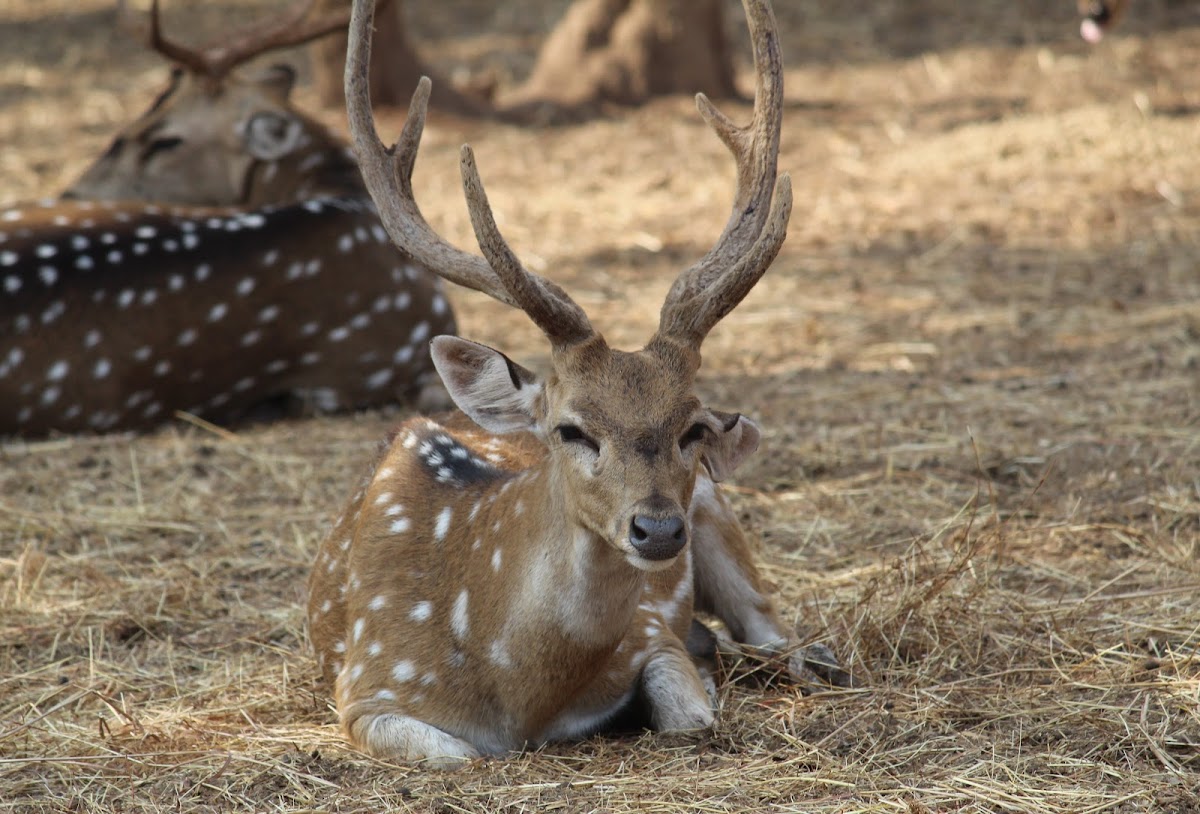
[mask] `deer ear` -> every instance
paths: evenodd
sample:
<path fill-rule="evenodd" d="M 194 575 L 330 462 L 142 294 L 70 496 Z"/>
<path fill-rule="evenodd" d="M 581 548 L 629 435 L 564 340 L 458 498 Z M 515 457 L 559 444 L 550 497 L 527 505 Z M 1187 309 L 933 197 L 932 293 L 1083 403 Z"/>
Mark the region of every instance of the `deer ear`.
<path fill-rule="evenodd" d="M 248 152 L 256 158 L 265 161 L 271 161 L 280 159 L 297 149 L 304 141 L 304 128 L 300 122 L 288 116 L 270 111 L 262 111 L 253 115 L 246 123 L 243 136 L 245 146 Z"/>
<path fill-rule="evenodd" d="M 292 66 L 285 63 L 277 63 L 272 65 L 256 77 L 255 81 L 263 88 L 277 95 L 280 101 L 284 102 L 288 100 L 297 80 L 297 72 Z"/>
<path fill-rule="evenodd" d="M 542 382 L 531 372 L 513 362 L 500 352 L 486 346 L 453 336 L 438 336 L 431 341 L 431 358 L 455 404 L 478 425 L 491 432 L 504 433 L 534 429 L 536 425 L 535 404 L 542 391 Z"/>
<path fill-rule="evenodd" d="M 707 446 L 704 455 L 704 460 L 714 481 L 723 481 L 733 473 L 741 463 L 757 449 L 761 436 L 758 425 L 742 415 L 712 411 L 713 415 L 721 422 L 723 430 L 714 441 Z"/>

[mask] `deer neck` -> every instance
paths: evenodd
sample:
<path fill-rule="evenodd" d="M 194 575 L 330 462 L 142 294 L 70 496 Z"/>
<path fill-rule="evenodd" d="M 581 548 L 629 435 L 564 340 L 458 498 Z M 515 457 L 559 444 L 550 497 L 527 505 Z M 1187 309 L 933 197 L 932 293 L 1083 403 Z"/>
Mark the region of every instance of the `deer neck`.
<path fill-rule="evenodd" d="M 542 518 L 529 538 L 532 542 L 525 579 L 519 599 L 527 619 L 538 619 L 540 624 L 558 628 L 566 641 L 575 646 L 608 650 L 617 646 L 634 615 L 646 581 L 645 574 L 631 565 L 622 553 L 572 515 L 569 500 L 563 489 L 563 480 L 556 476 L 552 462 L 546 462 L 541 475 L 529 479 L 530 489 L 520 497 L 530 518 Z"/>

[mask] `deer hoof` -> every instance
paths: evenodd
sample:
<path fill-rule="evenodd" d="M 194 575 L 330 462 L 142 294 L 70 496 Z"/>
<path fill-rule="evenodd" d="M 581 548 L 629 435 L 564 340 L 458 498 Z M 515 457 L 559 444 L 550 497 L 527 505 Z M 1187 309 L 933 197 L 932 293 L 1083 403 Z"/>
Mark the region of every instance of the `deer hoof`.
<path fill-rule="evenodd" d="M 792 679 L 800 683 L 806 692 L 819 692 L 829 687 L 842 688 L 849 688 L 853 686 L 853 679 L 849 672 L 841 666 L 832 650 L 824 644 L 816 643 L 795 649 L 788 658 L 788 671 Z"/>

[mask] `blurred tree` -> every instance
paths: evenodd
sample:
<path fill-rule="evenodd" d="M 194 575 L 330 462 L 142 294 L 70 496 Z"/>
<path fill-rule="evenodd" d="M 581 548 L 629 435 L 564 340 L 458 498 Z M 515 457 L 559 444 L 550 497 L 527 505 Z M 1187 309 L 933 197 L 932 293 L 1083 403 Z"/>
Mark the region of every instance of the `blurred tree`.
<path fill-rule="evenodd" d="M 524 83 L 490 103 L 492 88 L 481 84 L 476 90 L 457 88 L 423 63 L 408 38 L 402 0 L 392 0 L 391 5 L 377 13 L 371 84 L 372 99 L 381 104 L 406 104 L 420 75 L 431 75 L 436 89 L 430 104 L 436 109 L 467 115 L 497 115 L 503 118 L 549 121 L 593 115 L 604 104 L 637 105 L 655 95 L 704 92 L 717 99 L 737 95 L 721 0 L 575 0 L 542 47 L 532 73 Z M 318 86 L 323 100 L 332 104 L 341 104 L 345 37 L 329 37 L 314 46 Z M 325 10 L 346 5 L 350 0 L 321 0 Z"/>

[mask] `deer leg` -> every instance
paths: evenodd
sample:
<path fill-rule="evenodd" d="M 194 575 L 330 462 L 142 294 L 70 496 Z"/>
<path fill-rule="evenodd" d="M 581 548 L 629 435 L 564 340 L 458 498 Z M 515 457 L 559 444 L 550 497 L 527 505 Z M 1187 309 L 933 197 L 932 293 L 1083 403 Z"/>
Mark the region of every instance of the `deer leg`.
<path fill-rule="evenodd" d="M 479 751 L 465 741 L 417 719 L 397 713 L 367 713 L 355 719 L 349 728 L 350 739 L 367 753 L 379 758 L 410 762 L 420 762 L 429 768 L 440 769 L 460 768 L 464 763 L 479 756 Z"/>
<path fill-rule="evenodd" d="M 787 654 L 789 674 L 797 680 L 810 684 L 816 676 L 839 687 L 849 685 L 849 676 L 840 667 L 832 651 L 820 642 L 800 649 L 781 621 L 763 585 L 748 541 L 727 501 L 710 480 L 702 476 L 697 482 L 694 495 L 691 535 L 694 563 L 695 609 L 715 615 L 724 623 L 735 641 L 772 655 Z M 703 637 L 697 632 L 692 637 L 698 644 Z"/>
<path fill-rule="evenodd" d="M 641 689 L 650 708 L 651 723 L 655 730 L 665 732 L 692 731 L 711 727 L 714 721 L 714 706 L 709 689 L 696 666 L 679 642 L 672 642 L 653 654 L 646 663 L 641 676 Z"/>

